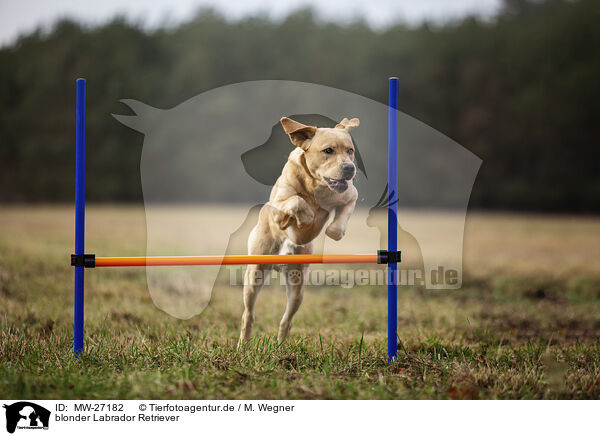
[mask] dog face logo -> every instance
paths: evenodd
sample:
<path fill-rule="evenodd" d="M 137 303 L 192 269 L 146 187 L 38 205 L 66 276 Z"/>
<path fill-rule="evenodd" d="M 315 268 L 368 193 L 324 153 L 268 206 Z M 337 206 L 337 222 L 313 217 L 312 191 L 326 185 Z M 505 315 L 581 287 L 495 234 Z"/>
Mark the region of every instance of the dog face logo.
<path fill-rule="evenodd" d="M 296 270 L 289 270 L 287 276 L 287 283 L 291 285 L 297 285 L 301 284 L 303 276 L 302 275 L 300 271 Z"/>
<path fill-rule="evenodd" d="M 22 401 L 7 405 L 2 405 L 6 410 L 6 428 L 9 433 L 14 433 L 16 429 L 48 429 L 50 416 L 51 412 L 48 410 L 34 403 Z"/>

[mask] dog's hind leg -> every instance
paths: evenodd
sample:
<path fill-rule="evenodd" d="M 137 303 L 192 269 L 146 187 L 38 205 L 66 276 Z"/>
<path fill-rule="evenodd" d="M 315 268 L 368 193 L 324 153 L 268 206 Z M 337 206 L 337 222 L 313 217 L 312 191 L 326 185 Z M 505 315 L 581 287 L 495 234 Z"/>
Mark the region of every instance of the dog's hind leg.
<path fill-rule="evenodd" d="M 308 270 L 308 264 L 299 264 L 297 265 L 289 265 L 285 268 L 286 280 L 286 289 L 287 301 L 286 310 L 281 320 L 278 333 L 278 343 L 283 342 L 288 335 L 292 325 L 292 320 L 299 308 L 303 299 L 305 274 Z M 283 254 L 310 254 L 314 251 L 312 242 L 308 244 L 300 246 L 288 243 L 283 246 L 292 252 Z"/>
<path fill-rule="evenodd" d="M 271 270 L 272 265 L 248 265 L 245 275 L 244 280 L 243 298 L 244 302 L 244 310 L 242 318 L 240 338 L 238 346 L 246 342 L 250 339 L 255 316 L 254 315 L 254 311 L 256 300 L 261 289 Z"/>
<path fill-rule="evenodd" d="M 271 265 L 248 265 L 244 279 L 244 313 L 242 316 L 242 329 L 240 333 L 240 340 L 239 345 L 249 340 L 252 333 L 252 324 L 254 324 L 254 306 L 259 293 L 271 270 Z"/>
<path fill-rule="evenodd" d="M 252 264 L 247 266 L 244 278 L 243 298 L 244 302 L 244 310 L 242 318 L 239 346 L 250 339 L 254 318 L 254 307 L 259 293 L 269 275 L 273 265 L 254 265 Z M 276 242 L 268 236 L 268 229 L 266 226 L 264 217 L 265 211 L 265 206 L 261 210 L 258 224 L 250 233 L 248 241 L 248 253 L 257 255 L 264 254 L 271 254 L 278 248 Z"/>
<path fill-rule="evenodd" d="M 293 318 L 302 303 L 304 290 L 304 280 L 305 274 L 308 268 L 308 265 L 289 265 L 286 269 L 286 287 L 287 303 L 285 312 L 281 320 L 278 333 L 278 341 L 279 343 L 283 342 L 288 335 L 291 328 Z"/>
<path fill-rule="evenodd" d="M 272 266 L 270 265 L 248 265 L 245 276 L 243 293 L 244 307 L 244 311 L 242 317 L 240 340 L 240 344 L 247 342 L 251 338 L 252 329 L 255 318 L 254 312 L 255 308 L 255 304 L 259 293 L 263 286 L 265 281 L 270 273 Z"/>

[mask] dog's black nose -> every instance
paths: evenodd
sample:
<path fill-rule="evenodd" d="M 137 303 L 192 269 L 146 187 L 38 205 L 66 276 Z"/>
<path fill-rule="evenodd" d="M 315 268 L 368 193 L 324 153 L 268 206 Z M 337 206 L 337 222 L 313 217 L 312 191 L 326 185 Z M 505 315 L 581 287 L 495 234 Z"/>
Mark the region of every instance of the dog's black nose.
<path fill-rule="evenodd" d="M 349 180 L 353 178 L 355 172 L 355 168 L 354 164 L 350 163 L 343 163 L 341 167 L 342 173 L 342 177 L 347 180 Z"/>

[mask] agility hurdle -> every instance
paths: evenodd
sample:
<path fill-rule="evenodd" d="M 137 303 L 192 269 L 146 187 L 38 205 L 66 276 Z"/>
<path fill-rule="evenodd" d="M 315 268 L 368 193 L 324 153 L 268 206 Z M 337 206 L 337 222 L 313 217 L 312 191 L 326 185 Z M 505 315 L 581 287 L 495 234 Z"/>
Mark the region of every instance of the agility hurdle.
<path fill-rule="evenodd" d="M 388 361 L 396 360 L 397 353 L 397 263 L 401 261 L 401 253 L 397 249 L 397 201 L 394 197 L 398 191 L 398 82 L 398 78 L 393 77 L 389 79 L 388 136 L 388 250 L 378 250 L 377 254 L 297 255 L 240 255 L 218 256 L 151 256 L 129 257 L 102 257 L 85 253 L 85 168 L 86 88 L 86 79 L 76 79 L 76 138 L 75 205 L 75 253 L 71 255 L 71 264 L 74 268 L 74 353 L 77 359 L 84 348 L 84 272 L 86 268 L 115 267 L 184 266 L 219 265 L 280 264 L 387 264 L 388 278 Z"/>

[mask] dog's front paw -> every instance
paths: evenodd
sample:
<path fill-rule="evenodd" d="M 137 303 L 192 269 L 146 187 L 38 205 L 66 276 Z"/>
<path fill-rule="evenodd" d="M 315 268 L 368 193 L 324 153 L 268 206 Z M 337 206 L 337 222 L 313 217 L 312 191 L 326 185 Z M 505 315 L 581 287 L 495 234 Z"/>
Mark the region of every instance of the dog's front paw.
<path fill-rule="evenodd" d="M 298 226 L 299 227 L 308 226 L 312 224 L 314 222 L 315 216 L 312 210 L 310 209 L 299 209 L 296 214 L 296 218 Z"/>
<path fill-rule="evenodd" d="M 284 212 L 280 211 L 275 211 L 274 214 L 275 222 L 279 227 L 282 230 L 284 230 L 290 226 L 293 222 L 293 216 Z"/>
<path fill-rule="evenodd" d="M 326 231 L 326 235 L 332 239 L 336 241 L 338 241 L 342 239 L 345 234 L 345 229 L 332 223 L 327 227 Z"/>

